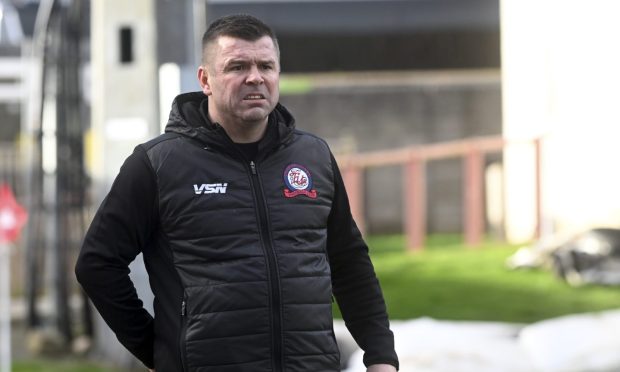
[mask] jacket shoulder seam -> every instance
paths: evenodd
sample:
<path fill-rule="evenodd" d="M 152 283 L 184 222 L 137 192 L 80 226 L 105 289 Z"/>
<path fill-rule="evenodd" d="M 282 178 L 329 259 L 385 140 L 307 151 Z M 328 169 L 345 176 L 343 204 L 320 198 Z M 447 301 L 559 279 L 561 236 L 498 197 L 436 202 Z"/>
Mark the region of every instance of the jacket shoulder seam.
<path fill-rule="evenodd" d="M 302 130 L 296 129 L 294 131 L 295 134 L 304 136 L 308 136 L 313 138 L 317 140 L 323 144 L 328 150 L 329 148 L 329 146 L 327 142 L 322 138 L 316 135 Z"/>
<path fill-rule="evenodd" d="M 139 146 L 143 148 L 146 151 L 148 151 L 157 145 L 161 143 L 166 141 L 175 139 L 180 137 L 180 135 L 176 133 L 173 133 L 169 132 L 160 135 L 151 140 L 140 145 Z"/>

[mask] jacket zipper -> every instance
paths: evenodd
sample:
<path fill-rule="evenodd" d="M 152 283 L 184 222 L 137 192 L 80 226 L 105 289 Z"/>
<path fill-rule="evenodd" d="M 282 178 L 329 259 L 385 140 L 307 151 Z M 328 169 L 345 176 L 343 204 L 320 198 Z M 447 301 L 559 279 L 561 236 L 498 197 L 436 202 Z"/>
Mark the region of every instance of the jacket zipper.
<path fill-rule="evenodd" d="M 180 352 L 181 362 L 182 371 L 187 371 L 186 360 L 186 344 L 187 318 L 186 314 L 187 304 L 184 298 L 181 305 L 181 323 L 180 340 L 179 344 L 180 348 Z"/>
<path fill-rule="evenodd" d="M 267 267 L 270 284 L 273 334 L 272 341 L 272 346 L 274 366 L 274 372 L 282 372 L 282 357 L 281 312 L 281 306 L 279 278 L 275 254 L 270 231 L 265 198 L 257 168 L 255 163 L 251 160 L 250 167 L 252 178 L 251 185 L 257 202 L 260 230 L 260 235 L 264 251 L 267 258 Z"/>

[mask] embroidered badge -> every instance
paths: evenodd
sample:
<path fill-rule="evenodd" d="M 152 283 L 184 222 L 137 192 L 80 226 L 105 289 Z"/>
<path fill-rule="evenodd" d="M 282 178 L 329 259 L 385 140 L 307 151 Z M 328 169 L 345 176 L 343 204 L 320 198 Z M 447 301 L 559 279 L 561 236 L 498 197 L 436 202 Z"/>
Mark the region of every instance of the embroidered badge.
<path fill-rule="evenodd" d="M 284 170 L 284 182 L 288 189 L 284 189 L 284 195 L 288 198 L 292 198 L 300 195 L 304 195 L 310 198 L 316 198 L 317 194 L 316 190 L 312 189 L 312 180 L 310 172 L 303 166 L 296 164 L 291 164 Z"/>

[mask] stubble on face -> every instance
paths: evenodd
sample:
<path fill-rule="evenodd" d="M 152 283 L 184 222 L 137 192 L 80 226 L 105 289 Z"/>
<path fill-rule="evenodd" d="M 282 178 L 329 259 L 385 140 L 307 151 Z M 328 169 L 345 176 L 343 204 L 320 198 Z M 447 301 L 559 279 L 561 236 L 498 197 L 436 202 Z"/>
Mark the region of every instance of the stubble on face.
<path fill-rule="evenodd" d="M 201 78 L 204 93 L 209 96 L 209 114 L 212 120 L 217 122 L 225 128 L 231 137 L 233 133 L 238 132 L 243 135 L 255 137 L 257 132 L 263 134 L 266 127 L 268 116 L 275 107 L 279 99 L 279 73 L 280 69 L 278 54 L 271 38 L 266 36 L 254 41 L 248 41 L 232 37 L 222 36 L 207 48 L 205 58 L 207 62 L 202 68 L 207 77 L 206 82 Z"/>

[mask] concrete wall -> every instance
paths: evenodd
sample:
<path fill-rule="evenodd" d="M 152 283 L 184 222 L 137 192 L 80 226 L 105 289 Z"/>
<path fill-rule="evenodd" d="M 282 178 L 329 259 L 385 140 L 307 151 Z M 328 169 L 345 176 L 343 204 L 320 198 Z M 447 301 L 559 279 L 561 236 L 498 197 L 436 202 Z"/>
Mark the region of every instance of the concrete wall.
<path fill-rule="evenodd" d="M 606 225 L 618 227 L 620 223 L 620 199 L 617 195 L 620 188 L 620 174 L 616 171 L 620 148 L 617 144 L 620 133 L 620 113 L 617 102 L 617 91 L 620 84 L 620 49 L 615 47 L 620 30 L 620 24 L 614 20 L 620 11 L 620 3 L 614 0 L 572 1 L 545 0 L 541 1 L 502 0 L 501 4 L 504 118 L 503 131 L 508 139 L 517 139 L 543 136 L 542 169 L 542 210 L 543 234 L 568 234 L 592 227 Z M 531 151 L 526 148 L 513 148 L 506 151 L 506 192 L 508 237 L 515 242 L 532 239 L 535 227 L 532 218 L 535 214 L 532 185 L 528 172 L 532 165 Z"/>
<path fill-rule="evenodd" d="M 128 3 L 120 0 L 93 0 L 91 12 L 92 27 L 91 42 L 92 74 L 92 146 L 89 153 L 90 174 L 107 189 L 123 161 L 132 151 L 135 145 L 148 139 L 159 133 L 157 102 L 157 77 L 154 11 L 152 1 L 148 0 L 133 1 Z M 120 32 L 124 28 L 131 30 L 131 61 L 122 62 L 121 57 Z"/>
<path fill-rule="evenodd" d="M 291 110 L 297 119 L 298 127 L 327 139 L 335 152 L 357 151 L 361 152 L 454 140 L 475 136 L 499 135 L 501 131 L 501 88 L 497 69 L 478 71 L 452 71 L 421 73 L 338 75 L 324 75 L 316 77 L 310 84 L 310 90 L 302 94 L 283 94 L 280 101 Z M 428 227 L 430 232 L 460 232 L 462 223 L 461 160 L 451 159 L 429 163 L 428 169 Z M 367 224 L 369 232 L 400 232 L 402 224 L 402 189 L 401 172 L 399 166 L 372 170 L 365 174 Z"/>

